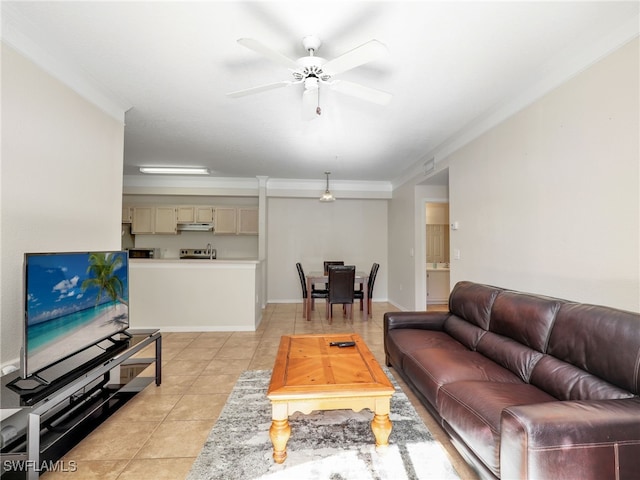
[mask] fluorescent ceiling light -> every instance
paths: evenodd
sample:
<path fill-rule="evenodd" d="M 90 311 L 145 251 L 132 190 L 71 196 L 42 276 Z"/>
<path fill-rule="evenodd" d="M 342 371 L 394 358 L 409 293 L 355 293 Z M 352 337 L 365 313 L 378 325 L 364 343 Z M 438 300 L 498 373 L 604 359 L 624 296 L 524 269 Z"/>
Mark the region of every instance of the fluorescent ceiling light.
<path fill-rule="evenodd" d="M 140 172 L 148 174 L 164 174 L 187 175 L 208 175 L 210 171 L 206 168 L 186 167 L 140 167 Z"/>

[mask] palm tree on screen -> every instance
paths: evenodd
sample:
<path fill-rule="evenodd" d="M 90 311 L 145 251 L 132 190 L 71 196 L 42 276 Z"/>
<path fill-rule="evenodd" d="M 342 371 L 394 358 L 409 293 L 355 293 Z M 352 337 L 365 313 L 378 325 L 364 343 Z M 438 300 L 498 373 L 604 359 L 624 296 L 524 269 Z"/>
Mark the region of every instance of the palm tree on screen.
<path fill-rule="evenodd" d="M 122 281 L 115 273 L 122 265 L 123 261 L 121 255 L 98 252 L 89 254 L 89 265 L 86 272 L 91 276 L 82 282 L 82 289 L 85 290 L 90 287 L 94 287 L 98 288 L 98 293 L 96 301 L 96 306 L 105 294 L 112 300 L 128 306 L 127 301 L 122 298 L 122 293 L 124 289 Z"/>

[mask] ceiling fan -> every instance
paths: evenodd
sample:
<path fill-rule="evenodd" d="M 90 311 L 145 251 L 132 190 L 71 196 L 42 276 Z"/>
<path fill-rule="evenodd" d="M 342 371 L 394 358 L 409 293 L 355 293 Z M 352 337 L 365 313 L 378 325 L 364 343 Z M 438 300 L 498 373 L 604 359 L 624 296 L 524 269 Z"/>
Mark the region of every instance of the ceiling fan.
<path fill-rule="evenodd" d="M 304 119 L 310 120 L 321 114 L 321 109 L 319 105 L 319 89 L 321 85 L 327 85 L 333 90 L 367 101 L 382 105 L 386 105 L 393 98 L 390 93 L 348 81 L 335 79 L 334 76 L 375 60 L 387 53 L 387 47 L 377 40 L 371 40 L 355 48 L 332 60 L 328 60 L 314 55 L 322 43 L 317 36 L 305 36 L 302 42 L 308 56 L 294 60 L 268 47 L 256 40 L 248 38 L 238 38 L 238 43 L 285 67 L 291 71 L 293 79 L 263 85 L 243 90 L 228 93 L 227 97 L 239 97 L 297 84 L 303 84 L 302 113 Z"/>

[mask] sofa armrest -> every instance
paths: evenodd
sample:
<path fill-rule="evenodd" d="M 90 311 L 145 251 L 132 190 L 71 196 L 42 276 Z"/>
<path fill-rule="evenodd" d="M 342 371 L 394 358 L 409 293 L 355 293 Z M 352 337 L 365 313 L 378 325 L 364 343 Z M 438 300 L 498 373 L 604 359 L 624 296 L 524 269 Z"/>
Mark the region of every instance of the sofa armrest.
<path fill-rule="evenodd" d="M 589 401 L 564 401 L 508 407 L 502 413 L 501 421 L 500 468 L 501 478 L 537 479 L 548 478 L 578 478 L 582 479 L 631 478 L 640 470 L 640 399 L 635 397 L 626 399 Z"/>
<path fill-rule="evenodd" d="M 436 311 L 431 312 L 421 311 L 416 311 L 412 312 L 389 312 L 385 313 L 383 319 L 384 331 L 401 328 L 421 329 L 432 330 L 443 330 L 443 326 L 446 319 L 451 315 L 450 312 Z"/>

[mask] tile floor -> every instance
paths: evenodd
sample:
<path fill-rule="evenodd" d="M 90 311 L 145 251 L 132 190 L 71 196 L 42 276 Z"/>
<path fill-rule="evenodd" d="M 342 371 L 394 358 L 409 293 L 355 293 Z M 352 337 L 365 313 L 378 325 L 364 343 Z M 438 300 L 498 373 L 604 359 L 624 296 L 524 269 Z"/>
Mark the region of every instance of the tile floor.
<path fill-rule="evenodd" d="M 132 399 L 68 453 L 63 459 L 65 467 L 75 462 L 78 468 L 74 473 L 50 472 L 42 476 L 42 480 L 55 480 L 71 476 L 84 480 L 175 480 L 185 478 L 203 445 L 240 373 L 247 369 L 272 369 L 281 336 L 289 334 L 355 332 L 361 335 L 380 363 L 384 363 L 382 319 L 384 312 L 397 309 L 388 303 L 373 303 L 372 319 L 364 321 L 356 305 L 353 320 L 343 319 L 338 305 L 334 307 L 334 319 L 331 325 L 325 320 L 325 304 L 319 301 L 310 321 L 302 318 L 302 304 L 269 304 L 263 313 L 263 319 L 257 332 L 215 332 L 163 333 L 163 371 L 162 386 L 156 387 L 153 383 Z M 444 433 L 402 381 L 398 379 L 429 429 L 444 446 L 463 480 L 476 480 L 476 476 L 448 441 Z M 153 377 L 152 366 L 142 374 Z M 142 352 L 142 356 L 152 356 L 150 352 Z"/>

